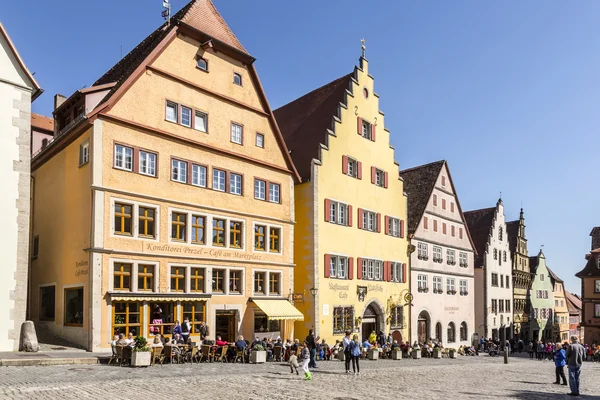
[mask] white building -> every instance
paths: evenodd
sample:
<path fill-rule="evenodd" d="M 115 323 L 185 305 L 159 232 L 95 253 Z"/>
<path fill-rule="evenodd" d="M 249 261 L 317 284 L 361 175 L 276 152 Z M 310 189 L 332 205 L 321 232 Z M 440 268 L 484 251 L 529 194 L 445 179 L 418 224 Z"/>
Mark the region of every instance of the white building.
<path fill-rule="evenodd" d="M 27 300 L 27 283 L 29 252 L 30 188 L 30 138 L 31 102 L 43 92 L 23 62 L 1 23 L 0 25 L 0 182 L 2 182 L 2 196 L 0 196 L 0 225 L 3 229 L 0 251 L 3 260 L 0 270 L 0 351 L 18 350 L 21 324 L 25 321 Z"/>
<path fill-rule="evenodd" d="M 512 308 L 513 300 L 512 277 L 512 259 L 506 226 L 503 203 L 500 198 L 495 207 L 471 211 L 464 213 L 478 255 L 475 261 L 475 315 L 476 331 L 480 337 L 492 338 L 503 342 L 511 338 L 513 333 Z"/>
<path fill-rule="evenodd" d="M 474 339 L 475 324 L 474 311 L 474 249 L 450 174 L 446 161 L 440 161 L 406 170 L 400 172 L 408 198 L 408 222 L 407 227 L 411 245 L 411 292 L 414 296 L 411 309 L 411 342 L 418 340 L 421 344 L 430 338 L 441 340 L 444 346 L 457 348 L 461 345 L 471 344 Z"/>

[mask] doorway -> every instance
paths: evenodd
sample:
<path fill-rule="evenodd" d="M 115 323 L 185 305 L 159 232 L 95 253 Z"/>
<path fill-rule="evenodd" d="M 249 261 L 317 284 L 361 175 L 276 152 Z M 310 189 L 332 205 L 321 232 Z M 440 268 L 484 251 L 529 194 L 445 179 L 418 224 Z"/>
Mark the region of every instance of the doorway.
<path fill-rule="evenodd" d="M 363 342 L 369 339 L 370 334 L 374 331 L 377 333 L 376 328 L 376 319 L 374 318 L 364 318 L 362 324 L 362 340 Z"/>
<path fill-rule="evenodd" d="M 217 310 L 215 318 L 215 336 L 221 336 L 222 340 L 229 342 L 235 342 L 236 333 L 235 329 L 236 311 L 224 310 Z"/>
<path fill-rule="evenodd" d="M 430 319 L 429 315 L 426 311 L 422 311 L 418 316 L 417 327 L 418 337 L 417 339 L 419 343 L 426 343 L 427 339 L 429 335 L 429 329 Z"/>

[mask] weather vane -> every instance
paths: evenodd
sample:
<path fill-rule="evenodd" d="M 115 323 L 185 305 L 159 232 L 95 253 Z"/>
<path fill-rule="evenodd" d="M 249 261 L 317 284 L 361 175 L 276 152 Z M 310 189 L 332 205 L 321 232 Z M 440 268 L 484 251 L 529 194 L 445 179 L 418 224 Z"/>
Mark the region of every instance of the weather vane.
<path fill-rule="evenodd" d="M 365 57 L 365 53 L 366 47 L 365 42 L 366 42 L 364 38 L 362 39 L 361 40 L 362 55 L 363 59 Z"/>

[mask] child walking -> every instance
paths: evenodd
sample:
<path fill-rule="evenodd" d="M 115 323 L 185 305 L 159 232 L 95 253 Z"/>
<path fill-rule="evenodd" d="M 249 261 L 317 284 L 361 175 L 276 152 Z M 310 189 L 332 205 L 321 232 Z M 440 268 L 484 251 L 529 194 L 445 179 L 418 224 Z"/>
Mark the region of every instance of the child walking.
<path fill-rule="evenodd" d="M 292 373 L 295 371 L 297 375 L 299 375 L 298 368 L 299 366 L 297 358 L 296 353 L 295 351 L 291 351 L 289 361 L 290 368 Z"/>
<path fill-rule="evenodd" d="M 305 375 L 304 380 L 311 380 L 312 378 L 311 374 L 308 368 L 310 360 L 310 351 L 308 348 L 308 343 L 304 340 L 303 345 L 300 357 L 302 361 L 302 367 L 304 371 Z"/>
<path fill-rule="evenodd" d="M 355 334 L 352 341 L 351 341 L 349 345 L 353 371 L 354 374 L 360 374 L 359 360 L 361 353 L 361 348 L 357 333 Z"/>

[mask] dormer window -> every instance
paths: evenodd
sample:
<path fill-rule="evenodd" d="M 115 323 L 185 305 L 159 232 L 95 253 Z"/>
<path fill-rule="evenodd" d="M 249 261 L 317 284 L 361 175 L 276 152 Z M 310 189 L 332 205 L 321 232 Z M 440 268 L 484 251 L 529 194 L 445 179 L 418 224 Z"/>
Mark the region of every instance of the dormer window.
<path fill-rule="evenodd" d="M 237 85 L 242 86 L 242 78 L 241 74 L 237 73 L 234 73 L 233 76 L 233 83 Z"/>
<path fill-rule="evenodd" d="M 198 68 L 204 71 L 208 72 L 208 61 L 205 59 L 201 57 L 198 57 L 197 60 L 197 68 Z"/>

